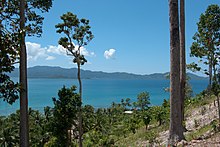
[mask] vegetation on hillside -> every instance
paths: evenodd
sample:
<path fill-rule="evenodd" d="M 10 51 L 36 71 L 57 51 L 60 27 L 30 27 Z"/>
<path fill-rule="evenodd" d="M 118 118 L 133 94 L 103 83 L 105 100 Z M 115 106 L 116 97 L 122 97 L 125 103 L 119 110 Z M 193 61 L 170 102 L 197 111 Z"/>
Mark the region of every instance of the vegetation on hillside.
<path fill-rule="evenodd" d="M 111 107 L 105 108 L 100 108 L 96 109 L 90 105 L 86 105 L 82 107 L 83 125 L 83 145 L 86 146 L 128 146 L 126 145 L 136 146 L 141 143 L 145 142 L 148 144 L 162 144 L 160 137 L 161 133 L 166 131 L 169 126 L 169 116 L 170 108 L 169 101 L 165 100 L 161 106 L 151 106 L 149 94 L 147 92 L 143 92 L 139 94 L 138 93 L 136 101 L 131 102 L 129 98 L 122 99 L 120 103 L 112 103 Z M 30 146 L 77 146 L 78 140 L 78 125 L 77 112 L 78 108 L 81 104 L 80 103 L 79 95 L 75 92 L 76 88 L 75 86 L 69 88 L 65 87 L 61 88 L 58 93 L 58 98 L 52 98 L 55 107 L 45 107 L 43 113 L 36 110 L 29 109 L 30 133 Z M 0 116 L 0 145 L 11 146 L 9 145 L 18 146 L 19 144 L 19 109 L 17 112 L 9 115 L 9 116 Z M 209 104 L 213 102 L 214 96 L 210 99 L 205 91 L 196 96 L 188 98 L 185 102 L 186 112 L 186 117 L 190 117 L 190 114 L 197 108 Z M 216 129 L 217 123 L 212 124 L 202 127 L 200 131 L 192 132 L 185 137 L 189 141 L 198 138 L 204 131 Z M 209 110 L 204 110 L 204 113 Z"/>

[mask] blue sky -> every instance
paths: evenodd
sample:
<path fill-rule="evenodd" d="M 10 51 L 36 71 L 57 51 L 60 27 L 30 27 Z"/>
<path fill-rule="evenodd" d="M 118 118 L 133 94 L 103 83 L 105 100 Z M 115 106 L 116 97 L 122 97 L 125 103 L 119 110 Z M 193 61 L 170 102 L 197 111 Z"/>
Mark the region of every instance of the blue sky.
<path fill-rule="evenodd" d="M 169 59 L 170 54 L 169 47 L 169 25 L 168 4 L 168 0 L 64 0 L 54 0 L 53 6 L 49 13 L 43 14 L 45 18 L 43 28 L 43 34 L 41 38 L 31 37 L 27 37 L 28 59 L 28 66 L 30 67 L 38 65 L 61 66 L 59 67 L 69 68 L 76 67 L 71 61 L 70 57 L 66 56 L 62 49 L 57 42 L 62 35 L 56 33 L 55 25 L 60 22 L 60 16 L 69 11 L 75 14 L 80 18 L 85 18 L 90 20 L 90 24 L 95 38 L 91 41 L 89 45 L 84 48 L 84 53 L 88 61 L 88 63 L 81 68 L 88 70 L 111 72 L 126 72 L 140 74 L 148 74 L 169 71 L 170 66 Z M 192 37 L 197 29 L 196 23 L 198 22 L 200 14 L 204 12 L 209 4 L 220 4 L 220 0 L 186 0 L 186 44 L 187 64 L 194 60 L 189 57 L 189 49 L 193 40 Z"/>

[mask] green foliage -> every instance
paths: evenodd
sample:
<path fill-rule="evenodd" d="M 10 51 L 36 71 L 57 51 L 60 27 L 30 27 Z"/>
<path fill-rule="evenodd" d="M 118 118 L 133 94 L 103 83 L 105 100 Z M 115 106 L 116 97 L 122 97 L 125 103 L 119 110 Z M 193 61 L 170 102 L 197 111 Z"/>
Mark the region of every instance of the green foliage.
<path fill-rule="evenodd" d="M 125 106 L 130 106 L 130 99 L 126 99 L 125 101 L 124 99 L 118 104 L 113 102 L 111 107 L 106 109 L 100 108 L 94 111 L 91 106 L 85 106 L 83 109 L 84 115 L 82 116 L 87 117 L 87 127 L 91 128 L 84 135 L 84 145 L 87 146 L 113 146 L 121 137 L 125 138 L 130 133 L 135 134 L 137 130 L 141 125 L 142 121 L 143 123 L 142 111 L 131 111 L 134 113 L 129 114 L 125 114 L 124 111 L 126 110 L 130 110 Z M 85 107 L 87 111 L 85 113 Z"/>
<path fill-rule="evenodd" d="M 131 103 L 131 99 L 129 98 L 125 98 L 127 99 L 121 99 L 121 103 L 122 107 L 126 110 L 130 110 L 128 109 L 132 106 Z"/>
<path fill-rule="evenodd" d="M 52 131 L 53 135 L 57 138 L 57 140 L 56 144 L 60 146 L 68 146 L 70 143 L 71 137 L 69 137 L 69 133 L 68 132 L 73 129 L 72 128 L 74 125 L 76 128 L 77 124 L 76 125 L 77 115 L 78 109 L 81 105 L 79 94 L 75 93 L 76 89 L 75 85 L 70 88 L 66 88 L 65 85 L 58 93 L 58 99 L 53 98 L 54 105 L 53 114 L 53 118 L 51 122 L 51 126 L 53 126 Z"/>
<path fill-rule="evenodd" d="M 215 99 L 214 98 L 213 96 L 209 96 L 209 94 L 208 90 L 206 90 L 202 91 L 199 95 L 198 93 L 195 97 L 192 97 L 188 99 L 185 100 L 185 106 L 188 107 L 184 110 L 187 110 L 190 106 L 191 110 L 193 108 L 202 106 L 211 102 Z"/>
<path fill-rule="evenodd" d="M 166 100 L 165 99 L 162 106 L 155 106 L 150 108 L 149 112 L 158 123 L 159 127 L 160 126 L 163 124 L 168 124 L 169 122 L 169 116 L 170 118 L 169 114 L 169 110 L 170 108 Z"/>
<path fill-rule="evenodd" d="M 170 106 L 170 104 L 169 100 L 164 99 L 162 105 L 162 107 L 167 108 L 171 107 Z"/>
<path fill-rule="evenodd" d="M 25 30 L 28 36 L 32 36 L 34 35 L 41 36 L 42 32 L 43 17 L 37 13 L 42 12 L 40 13 L 48 12 L 52 5 L 52 0 L 43 0 L 45 1 L 39 0 L 27 0 L 26 3 L 25 18 L 26 16 L 26 25 Z M 0 21 L 3 26 L 7 26 L 5 29 L 10 32 L 15 32 L 19 33 L 19 23 L 20 19 L 19 12 L 19 1 L 15 0 L 5 0 L 1 2 L 1 6 L 3 6 L 0 9 L 1 16 L 0 14 L 1 21 Z"/>
<path fill-rule="evenodd" d="M 83 114 L 83 121 L 84 119 L 83 124 L 84 133 L 87 132 L 88 132 L 94 128 L 95 127 L 96 127 L 95 125 L 96 121 L 95 116 L 96 118 L 95 109 L 90 105 L 86 105 L 82 108 Z"/>
<path fill-rule="evenodd" d="M 28 114 L 29 116 L 29 121 L 30 131 L 29 129 L 30 137 L 30 146 L 36 147 L 40 146 L 69 146 L 73 145 L 69 139 L 67 132 L 72 129 L 72 126 L 76 125 L 77 115 L 77 110 L 81 103 L 79 100 L 79 94 L 75 93 L 76 87 L 74 86 L 70 88 L 63 87 L 58 93 L 59 98 L 57 99 L 53 98 L 54 104 L 55 105 L 53 109 L 49 107 L 44 107 L 44 113 L 30 109 Z M 16 113 L 12 114 L 7 117 L 0 117 L 0 142 L 1 146 L 19 146 L 19 134 L 20 114 L 18 110 Z M 68 141 L 68 145 L 67 144 Z"/>
<path fill-rule="evenodd" d="M 80 66 L 85 64 L 87 61 L 84 56 L 84 55 L 81 54 L 81 51 L 82 47 L 86 46 L 94 37 L 91 31 L 90 32 L 89 20 L 82 18 L 84 19 L 78 19 L 76 15 L 70 12 L 66 12 L 68 13 L 64 14 L 60 17 L 62 21 L 62 23 L 60 23 L 55 26 L 57 29 L 57 33 L 62 33 L 66 36 L 60 38 L 59 43 L 61 45 L 66 49 L 67 53 L 67 55 L 69 55 L 73 57 L 73 63 L 77 64 L 78 71 L 77 75 L 79 84 L 79 93 L 80 103 L 82 100 L 82 86 L 80 70 Z M 81 105 L 78 110 L 79 124 L 79 146 L 82 146 L 82 138 L 83 132 L 82 128 L 83 122 L 82 117 L 82 110 Z M 75 42 L 76 44 L 73 43 Z"/>
<path fill-rule="evenodd" d="M 162 106 L 150 107 L 143 110 L 133 110 L 130 114 L 124 113 L 126 110 L 130 110 L 130 99 L 121 100 L 121 104 L 113 103 L 111 107 L 107 108 L 100 108 L 96 109 L 89 105 L 82 106 L 83 126 L 84 135 L 83 133 L 83 146 L 105 146 L 114 146 L 121 145 L 122 140 L 135 136 L 136 140 L 132 140 L 135 142 L 139 138 L 148 139 L 151 143 L 158 136 L 158 132 L 162 130 L 163 122 L 160 127 L 151 127 L 155 125 L 155 121 L 167 120 L 165 114 L 169 113 L 168 109 L 169 107 L 169 102 L 165 100 Z M 46 107 L 44 109 L 44 113 L 30 109 L 29 108 L 30 140 L 30 145 L 38 147 L 39 146 L 56 147 L 63 146 L 76 146 L 76 140 L 78 137 L 78 108 L 81 104 L 79 99 L 79 95 L 75 93 L 76 87 L 74 86 L 70 88 L 63 87 L 58 93 L 58 99 L 53 98 L 54 108 Z M 7 136 L 12 136 L 11 139 L 6 141 L 0 140 L 0 143 L 5 143 L 10 144 L 10 141 L 15 146 L 19 144 L 19 139 L 18 134 L 19 128 L 19 111 L 15 114 L 13 114 L 8 117 L 0 117 L 0 123 L 1 131 L 9 130 Z M 160 111 L 168 111 L 161 115 Z M 0 133 L 0 139 L 4 139 L 4 137 Z M 140 132 L 140 128 L 142 128 L 145 127 L 145 129 Z M 144 94 L 144 98 L 149 97 Z M 70 135 L 70 130 L 72 130 L 72 135 Z M 146 131 L 147 126 L 148 130 Z"/>
<path fill-rule="evenodd" d="M 148 124 L 149 126 L 151 119 L 152 121 L 152 117 L 151 114 L 147 113 L 144 113 L 143 120 L 143 121 L 145 125 L 146 131 L 148 128 Z"/>
<path fill-rule="evenodd" d="M 213 120 L 210 124 L 212 128 L 213 131 L 215 132 L 219 131 L 218 124 L 217 120 Z"/>
<path fill-rule="evenodd" d="M 19 144 L 19 117 L 18 113 L 16 114 L 12 114 L 6 118 L 2 117 L 1 116 L 0 133 L 0 145 L 3 146 L 10 146 L 8 147 L 18 146 Z"/>
<path fill-rule="evenodd" d="M 131 133 L 135 134 L 137 129 L 140 127 L 141 119 L 142 118 L 139 113 L 138 115 L 136 111 L 136 113 L 134 112 L 135 113 L 131 116 L 129 117 L 128 115 L 127 120 L 126 118 L 124 122 L 125 124 L 125 128 L 123 129 L 126 129 L 124 133 L 126 133 L 133 132 Z M 147 120 L 145 125 L 150 125 L 146 123 L 148 123 Z M 150 115 L 149 118 L 150 120 Z"/>
<path fill-rule="evenodd" d="M 56 146 L 57 138 L 53 137 L 43 146 L 46 147 L 59 147 L 57 144 Z"/>
<path fill-rule="evenodd" d="M 45 116 L 38 111 L 37 111 L 30 109 L 29 110 L 29 121 L 30 131 L 29 129 L 30 135 L 30 145 L 34 147 L 37 147 L 42 146 L 50 140 L 51 136 L 52 136 L 50 131 L 49 130 L 49 126 L 47 122 L 48 122 Z M 18 110 L 17 112 L 10 115 L 6 117 L 0 117 L 0 146 L 8 146 L 10 147 L 19 146 L 19 131 L 20 117 L 20 113 Z"/>
<path fill-rule="evenodd" d="M 0 54 L 0 98 L 1 98 L 11 104 L 18 98 L 19 87 L 20 88 L 18 83 L 14 83 L 7 74 L 14 70 L 14 65 L 19 58 L 18 56 L 20 49 L 19 42 L 20 44 L 21 35 L 22 31 L 25 31 L 27 35 L 32 36 L 36 35 L 39 36 L 42 34 L 42 29 L 43 17 L 37 14 L 39 10 L 43 13 L 48 11 L 52 5 L 52 0 L 26 0 L 26 12 L 25 10 L 26 17 L 26 23 L 25 30 L 20 30 L 19 22 L 20 22 L 19 10 L 20 3 L 16 0 L 2 0 L 0 3 L 0 49 L 1 47 Z"/>
<path fill-rule="evenodd" d="M 211 66 L 211 67 L 214 72 L 214 76 L 215 78 L 216 71 L 216 67 L 218 64 L 218 57 L 220 54 L 219 49 L 220 41 L 219 43 L 220 35 L 220 7 L 217 5 L 210 5 L 205 12 L 206 13 L 201 14 L 199 22 L 197 23 L 198 29 L 198 30 L 193 37 L 194 42 L 192 43 L 190 56 L 200 59 L 198 64 L 194 63 L 190 64 L 188 67 L 194 71 L 199 71 L 201 70 L 201 66 L 199 66 L 199 62 L 200 63 Z M 204 73 L 210 76 L 212 76 L 210 72 L 206 69 L 202 69 Z"/>
<path fill-rule="evenodd" d="M 44 115 L 38 111 L 37 111 L 30 109 L 29 110 L 29 115 L 30 137 L 31 143 L 30 141 L 31 146 L 36 146 L 34 147 L 43 146 L 50 140 L 52 134 L 49 129 L 49 125 L 48 121 Z"/>
<path fill-rule="evenodd" d="M 119 103 L 112 103 L 112 106 L 108 108 L 100 108 L 96 109 L 89 105 L 82 106 L 83 128 L 84 133 L 83 138 L 83 145 L 88 147 L 111 146 L 137 146 L 142 141 L 149 140 L 149 145 L 153 145 L 157 141 L 156 139 L 160 132 L 168 129 L 169 115 L 169 109 L 170 107 L 169 100 L 165 100 L 161 106 L 152 106 L 145 110 L 137 109 L 128 114 L 124 113 L 125 110 L 130 110 L 126 102 L 130 103 L 130 99 L 123 100 Z M 29 108 L 30 134 L 30 146 L 38 147 L 39 146 L 55 147 L 64 146 L 76 146 L 76 140 L 78 136 L 78 131 L 77 126 L 78 121 L 77 117 L 78 113 L 77 109 L 81 104 L 79 100 L 79 95 L 75 93 L 76 87 L 74 86 L 70 88 L 63 87 L 58 93 L 58 99 L 53 98 L 54 104 L 54 108 L 46 107 L 44 109 L 44 113 L 30 109 Z M 0 145 L 11 146 L 19 146 L 19 110 L 16 114 L 12 114 L 6 117 L 0 117 Z M 193 99 L 186 99 L 193 102 L 186 106 L 188 111 L 192 107 L 213 101 L 216 97 L 207 98 L 206 92 L 204 92 Z M 208 126 L 203 127 L 195 132 L 191 132 L 186 136 L 187 140 L 196 139 L 208 130 L 217 130 L 217 121 L 214 121 Z M 67 133 L 71 129 L 73 133 L 71 138 Z M 195 123 L 198 127 L 199 123 L 195 118 Z"/>
<path fill-rule="evenodd" d="M 188 133 L 185 137 L 187 141 L 189 141 L 201 138 L 202 134 L 203 135 L 208 131 L 212 129 L 211 125 L 206 125 L 202 127 L 195 131 Z"/>
<path fill-rule="evenodd" d="M 79 65 L 83 65 L 83 64 L 88 61 L 85 59 L 84 55 L 81 55 L 81 47 L 82 47 L 88 44 L 94 37 L 91 31 L 90 32 L 89 20 L 82 18 L 84 19 L 80 19 L 76 17 L 78 16 L 70 12 L 66 12 L 68 13 L 64 14 L 60 17 L 63 22 L 58 24 L 55 26 L 57 29 L 57 33 L 62 33 L 66 35 L 66 37 L 61 37 L 59 41 L 59 44 L 63 46 L 67 51 L 67 54 L 70 55 L 74 57 L 73 62 L 78 64 Z M 74 44 L 74 40 L 75 42 L 77 44 Z"/>
<path fill-rule="evenodd" d="M 192 72 L 201 71 L 201 67 L 199 67 L 199 65 L 197 63 L 193 62 L 187 65 L 187 69 L 191 70 Z"/>
<path fill-rule="evenodd" d="M 220 92 L 220 85 L 216 82 L 218 81 L 214 81 L 212 84 L 212 90 L 211 88 L 212 93 L 216 96 L 218 96 Z"/>
<path fill-rule="evenodd" d="M 0 54 L 0 98 L 3 98 L 3 100 L 9 102 L 7 103 L 12 104 L 17 98 L 18 100 L 19 85 L 18 83 L 14 83 L 7 74 L 8 73 L 12 72 L 14 69 L 14 65 L 16 61 L 18 55 L 18 51 L 16 49 L 18 46 L 18 41 L 15 34 L 10 33 L 12 34 L 7 33 L 3 26 L 2 26 L 0 22 L 0 49 L 1 47 Z"/>
<path fill-rule="evenodd" d="M 7 103 L 12 104 L 18 99 L 19 95 L 18 97 L 19 88 L 19 84 L 17 83 L 13 83 L 15 82 L 11 80 L 9 76 L 3 73 L 0 73 L 0 98 L 3 98 L 3 100 L 9 102 Z"/>
<path fill-rule="evenodd" d="M 156 139 L 159 135 L 158 136 L 158 132 L 157 132 L 153 130 L 154 131 L 147 132 L 145 136 L 145 139 L 149 141 L 149 144 L 153 144 L 157 142 Z"/>
<path fill-rule="evenodd" d="M 134 107 L 139 108 L 141 110 L 147 110 L 148 109 L 150 104 L 149 93 L 147 92 L 143 92 L 139 94 L 138 94 L 137 98 L 137 102 L 135 102 L 133 103 Z"/>

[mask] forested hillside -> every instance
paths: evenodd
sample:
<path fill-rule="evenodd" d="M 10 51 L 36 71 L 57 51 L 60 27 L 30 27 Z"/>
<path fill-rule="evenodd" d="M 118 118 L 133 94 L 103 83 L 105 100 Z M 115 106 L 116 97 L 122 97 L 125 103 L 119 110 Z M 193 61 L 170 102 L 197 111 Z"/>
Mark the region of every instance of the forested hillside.
<path fill-rule="evenodd" d="M 141 75 L 123 72 L 118 72 L 110 73 L 99 71 L 81 70 L 81 75 L 83 79 L 132 79 L 157 80 L 166 80 L 169 73 L 157 73 L 146 75 Z M 77 77 L 77 69 L 75 68 L 63 68 L 59 67 L 43 66 L 34 66 L 36 67 L 32 67 L 28 68 L 28 77 L 31 78 L 72 78 L 76 79 Z M 196 74 L 188 73 L 189 78 L 193 80 L 207 80 L 207 78 L 195 75 Z M 9 74 L 10 76 L 14 77 L 18 77 L 18 68 L 16 68 L 13 72 Z"/>

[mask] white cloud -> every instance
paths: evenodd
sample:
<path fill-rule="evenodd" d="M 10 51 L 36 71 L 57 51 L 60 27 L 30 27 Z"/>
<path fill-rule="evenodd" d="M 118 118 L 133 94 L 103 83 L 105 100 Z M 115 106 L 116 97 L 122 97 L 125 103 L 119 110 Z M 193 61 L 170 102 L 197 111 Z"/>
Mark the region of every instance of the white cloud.
<path fill-rule="evenodd" d="M 50 45 L 47 50 L 48 53 L 51 53 L 61 55 L 66 54 L 66 49 L 61 46 L 62 45 L 54 46 Z"/>
<path fill-rule="evenodd" d="M 40 44 L 28 42 L 26 42 L 27 52 L 27 58 L 30 62 L 30 60 L 34 60 L 34 61 L 38 59 L 39 58 L 43 58 L 47 57 L 46 50 L 46 48 L 42 48 Z"/>
<path fill-rule="evenodd" d="M 61 55 L 66 55 L 67 51 L 67 50 L 60 45 L 56 46 L 54 46 L 50 45 L 47 50 L 48 53 L 51 53 Z M 89 52 L 85 47 L 81 47 L 80 50 L 81 54 L 85 56 L 95 56 L 95 53 L 93 52 Z M 74 44 L 76 50 L 77 49 L 78 49 L 79 46 Z"/>
<path fill-rule="evenodd" d="M 48 60 L 53 60 L 57 58 L 53 56 L 49 56 L 45 59 Z"/>
<path fill-rule="evenodd" d="M 40 46 L 42 45 L 39 44 L 30 42 L 26 42 L 27 52 L 27 57 L 28 61 L 35 61 L 39 59 L 40 58 L 46 60 L 54 60 L 55 58 L 55 57 L 48 54 L 48 49 L 49 51 L 50 47 L 49 48 L 45 47 L 44 48 Z"/>
<path fill-rule="evenodd" d="M 89 52 L 86 48 L 82 47 L 80 49 L 81 54 L 85 56 L 91 56 L 89 57 L 95 56 L 95 53 L 93 52 Z M 77 46 L 76 45 L 76 47 L 77 47 Z"/>
<path fill-rule="evenodd" d="M 114 49 L 109 49 L 108 51 L 107 49 L 104 53 L 104 57 L 107 59 L 110 59 L 114 57 L 116 50 Z"/>
<path fill-rule="evenodd" d="M 41 45 L 37 43 L 27 42 L 26 41 L 28 61 L 35 61 L 39 59 L 40 58 L 46 60 L 52 60 L 56 59 L 55 55 L 65 55 L 66 57 L 66 49 L 64 48 L 60 45 L 56 46 L 50 45 L 47 47 L 41 47 Z M 95 53 L 93 52 L 89 52 L 86 48 L 82 47 L 80 49 L 82 54 L 85 56 L 91 56 L 89 57 L 95 56 Z M 79 45 L 74 46 L 77 48 L 78 46 Z"/>

